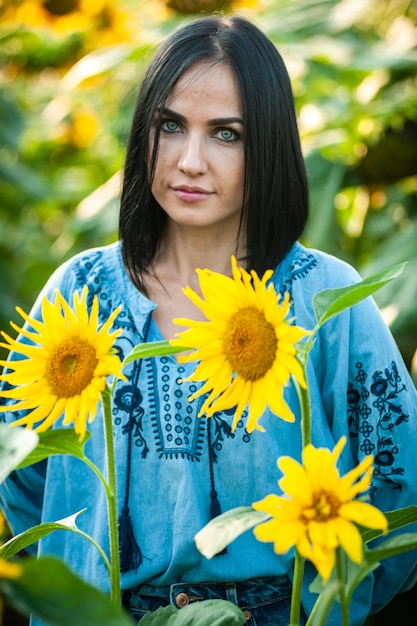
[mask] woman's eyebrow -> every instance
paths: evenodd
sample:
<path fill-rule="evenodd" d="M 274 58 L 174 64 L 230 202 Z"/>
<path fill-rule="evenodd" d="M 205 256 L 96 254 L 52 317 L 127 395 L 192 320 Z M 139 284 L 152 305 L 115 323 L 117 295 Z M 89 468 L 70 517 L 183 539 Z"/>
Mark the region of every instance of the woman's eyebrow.
<path fill-rule="evenodd" d="M 237 116 L 233 116 L 229 117 L 225 117 L 215 118 L 208 120 L 208 125 L 213 126 L 226 125 L 234 123 L 238 123 L 243 125 L 243 119 Z M 185 123 L 187 122 L 187 118 L 179 113 L 172 110 L 168 108 L 163 108 L 162 114 L 173 118 Z"/>

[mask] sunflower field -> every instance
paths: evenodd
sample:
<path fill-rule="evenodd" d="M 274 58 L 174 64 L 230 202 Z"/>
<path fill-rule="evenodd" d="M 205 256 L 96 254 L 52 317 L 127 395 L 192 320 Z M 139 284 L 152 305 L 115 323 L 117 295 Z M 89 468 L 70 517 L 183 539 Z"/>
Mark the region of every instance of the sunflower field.
<path fill-rule="evenodd" d="M 292 79 L 311 190 L 311 218 L 303 241 L 348 260 L 365 276 L 391 264 L 409 261 L 404 275 L 377 295 L 410 369 L 417 345 L 417 248 L 416 244 L 417 212 L 417 0 L 165 0 L 0 0 L 0 225 L 0 269 L 3 296 L 0 301 L 0 328 L 5 328 L 11 318 L 16 320 L 15 305 L 28 309 L 48 276 L 62 261 L 86 247 L 104 244 L 117 238 L 117 207 L 126 138 L 141 72 L 155 45 L 183 21 L 213 10 L 240 11 L 255 20 L 277 45 L 287 64 Z"/>
<path fill-rule="evenodd" d="M 107 244 L 117 239 L 120 174 L 140 76 L 156 45 L 181 23 L 212 11 L 238 12 L 252 18 L 279 48 L 291 75 L 310 186 L 311 215 L 302 243 L 325 250 L 351 263 L 365 277 L 401 261 L 409 263 L 402 275 L 376 294 L 376 299 L 390 325 L 412 375 L 417 380 L 417 0 L 0 0 L 0 270 L 2 293 L 0 300 L 0 329 L 8 329 L 10 320 L 20 322 L 15 306 L 28 311 L 47 278 L 64 261 L 85 248 Z M 391 614 L 405 625 L 417 590 L 412 590 L 395 606 L 369 620 L 369 626 L 391 624 Z M 4 626 L 18 625 L 19 617 L 6 615 Z"/>

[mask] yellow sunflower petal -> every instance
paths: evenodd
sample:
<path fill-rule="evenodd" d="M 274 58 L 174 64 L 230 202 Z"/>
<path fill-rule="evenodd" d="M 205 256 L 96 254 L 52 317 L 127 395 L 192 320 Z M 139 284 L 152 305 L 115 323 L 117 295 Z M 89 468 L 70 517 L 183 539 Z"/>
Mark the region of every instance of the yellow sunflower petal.
<path fill-rule="evenodd" d="M 278 522 L 275 520 L 270 520 L 259 525 L 254 528 L 254 534 L 259 541 L 274 543 L 274 551 L 279 554 L 284 554 L 298 542 L 303 535 L 305 531 L 303 524 L 299 521 L 288 523 Z"/>
<path fill-rule="evenodd" d="M 354 468 L 343 477 L 340 484 L 341 495 L 343 492 L 344 499 L 348 500 L 353 498 L 360 493 L 368 490 L 371 482 L 372 474 L 372 470 L 371 466 L 373 462 L 373 457 L 370 455 L 363 459 L 359 465 Z"/>
<path fill-rule="evenodd" d="M 322 448 L 318 449 L 311 445 L 307 445 L 303 451 L 303 463 L 310 478 L 312 489 L 317 492 L 323 490 L 332 491 L 340 484 L 340 476 L 337 468 L 335 464 L 334 459 L 330 450 Z"/>
<path fill-rule="evenodd" d="M 313 545 L 323 545 L 330 549 L 335 549 L 339 545 L 339 541 L 335 525 L 332 519 L 327 520 L 329 521 L 324 522 L 312 520 L 308 525 L 308 535 Z"/>
<path fill-rule="evenodd" d="M 310 479 L 303 466 L 291 457 L 286 456 L 279 458 L 277 463 L 279 468 L 284 474 L 278 483 L 281 490 L 290 498 L 296 501 L 303 507 L 311 507 L 313 498 Z"/>
<path fill-rule="evenodd" d="M 334 567 L 336 550 L 340 545 L 351 560 L 357 563 L 361 562 L 363 548 L 361 535 L 355 524 L 387 531 L 387 520 L 380 511 L 368 503 L 352 499 L 342 500 L 339 494 L 356 493 L 351 487 L 352 482 L 369 470 L 369 461 L 363 462 L 344 476 L 340 476 L 337 464 L 346 441 L 343 436 L 332 450 L 325 448 L 316 448 L 311 444 L 307 445 L 302 452 L 302 464 L 290 457 L 280 457 L 276 463 L 283 474 L 278 483 L 286 497 L 271 495 L 253 505 L 255 509 L 266 513 L 272 517 L 265 528 L 257 531 L 256 535 L 260 540 L 275 541 L 280 549 L 287 548 L 292 541 L 299 552 L 313 563 L 324 580 L 328 579 Z M 293 536 L 286 528 L 286 524 L 294 526 Z M 281 531 L 285 534 L 281 540 L 279 536 Z"/>
<path fill-rule="evenodd" d="M 234 428 L 246 405 L 248 406 L 248 420 L 246 426 L 249 431 L 256 429 L 263 430 L 258 422 L 267 407 L 284 420 L 294 421 L 294 417 L 283 398 L 283 388 L 293 376 L 305 387 L 305 378 L 302 367 L 296 357 L 295 343 L 309 333 L 286 321 L 290 306 L 288 293 L 279 304 L 279 298 L 269 280 L 274 272 L 267 270 L 261 278 L 253 271 L 249 273 L 237 265 L 236 258 L 232 257 L 232 278 L 207 270 L 197 270 L 202 297 L 189 287 L 184 290 L 185 295 L 206 315 L 207 322 L 189 320 L 179 317 L 174 321 L 189 328 L 178 333 L 171 344 L 188 346 L 194 350 L 192 354 L 179 356 L 181 362 L 200 361 L 193 375 L 187 379 L 204 381 L 204 393 L 211 391 L 209 399 L 204 404 L 204 412 L 211 414 L 216 410 L 224 410 L 238 407 L 233 423 Z M 244 400 L 237 395 L 238 390 L 243 393 Z M 218 376 L 220 370 L 223 374 L 219 383 Z M 220 368 L 220 362 L 225 363 L 225 369 Z"/>
<path fill-rule="evenodd" d="M 297 548 L 302 556 L 311 561 L 314 565 L 319 573 L 322 577 L 324 582 L 326 582 L 330 576 L 334 568 L 335 562 L 335 552 L 333 549 L 329 549 L 321 545 L 311 545 L 308 538 L 305 534 L 297 544 Z"/>
<path fill-rule="evenodd" d="M 61 415 L 65 414 L 64 424 L 74 423 L 76 432 L 85 436 L 86 422 L 95 414 L 100 395 L 105 386 L 107 376 L 123 377 L 121 360 L 112 353 L 114 342 L 120 331 L 109 331 L 120 309 L 114 310 L 100 329 L 98 325 L 98 299 L 94 298 L 91 313 L 87 311 L 87 289 L 83 288 L 82 294 L 74 293 L 72 308 L 57 289 L 54 303 L 44 298 L 41 305 L 42 321 L 33 320 L 23 312 L 19 311 L 25 321 L 37 332 L 25 331 L 21 333 L 32 341 L 33 345 L 24 344 L 5 336 L 9 343 L 9 348 L 27 358 L 10 362 L 10 367 L 13 371 L 2 374 L 1 379 L 9 383 L 14 388 L 1 391 L 0 396 L 17 402 L 0 410 L 25 410 L 28 414 L 12 423 L 16 425 L 24 425 L 42 432 L 51 427 Z"/>
<path fill-rule="evenodd" d="M 336 523 L 337 532 L 340 544 L 343 549 L 351 560 L 356 563 L 361 563 L 363 558 L 362 539 L 361 535 L 357 527 L 350 522 L 340 517 Z"/>
<path fill-rule="evenodd" d="M 356 500 L 342 504 L 339 510 L 341 516 L 348 520 L 350 520 L 368 528 L 380 529 L 386 532 L 388 528 L 388 522 L 384 514 L 376 507 L 368 503 Z"/>

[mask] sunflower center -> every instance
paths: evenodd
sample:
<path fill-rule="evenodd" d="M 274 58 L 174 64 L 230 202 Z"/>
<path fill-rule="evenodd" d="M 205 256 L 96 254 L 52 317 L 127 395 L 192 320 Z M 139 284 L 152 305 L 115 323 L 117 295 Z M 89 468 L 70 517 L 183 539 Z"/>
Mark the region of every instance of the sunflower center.
<path fill-rule="evenodd" d="M 269 370 L 275 360 L 278 342 L 273 325 L 267 321 L 263 313 L 251 306 L 238 311 L 229 319 L 223 338 L 223 351 L 233 370 L 246 381 L 255 381 L 263 377 Z"/>
<path fill-rule="evenodd" d="M 91 382 L 94 376 L 94 372 L 98 361 L 95 348 L 88 341 L 80 339 L 77 337 L 71 337 L 61 343 L 52 353 L 46 369 L 46 377 L 52 392 L 59 398 L 67 398 L 79 395 Z"/>
<path fill-rule="evenodd" d="M 320 492 L 315 496 L 312 508 L 304 510 L 304 516 L 309 520 L 314 520 L 318 522 L 324 522 L 330 519 L 337 517 L 340 504 L 339 499 L 334 496 L 334 494 L 324 492 Z"/>

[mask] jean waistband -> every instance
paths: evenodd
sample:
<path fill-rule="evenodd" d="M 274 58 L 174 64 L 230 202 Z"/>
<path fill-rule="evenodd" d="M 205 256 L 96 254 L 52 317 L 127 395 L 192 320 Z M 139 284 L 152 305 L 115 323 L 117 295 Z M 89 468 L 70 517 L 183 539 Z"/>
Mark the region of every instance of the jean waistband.
<path fill-rule="evenodd" d="M 161 606 L 171 604 L 180 608 L 191 602 L 212 599 L 223 599 L 228 600 L 241 607 L 257 605 L 288 597 L 291 593 L 291 585 L 289 579 L 282 575 L 256 578 L 234 582 L 175 583 L 164 586 L 158 586 L 143 584 L 123 592 L 123 604 L 135 605 L 140 598 L 151 598 Z"/>

